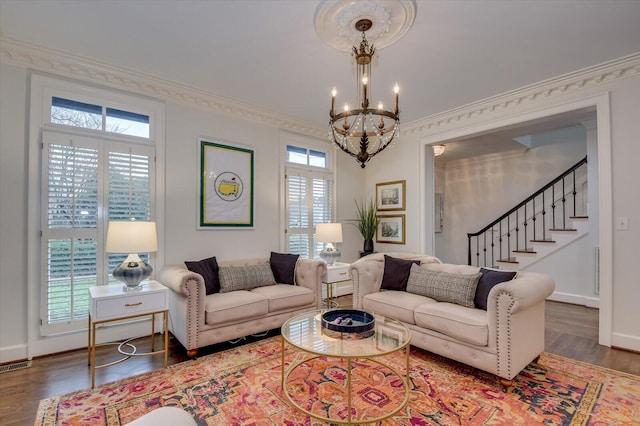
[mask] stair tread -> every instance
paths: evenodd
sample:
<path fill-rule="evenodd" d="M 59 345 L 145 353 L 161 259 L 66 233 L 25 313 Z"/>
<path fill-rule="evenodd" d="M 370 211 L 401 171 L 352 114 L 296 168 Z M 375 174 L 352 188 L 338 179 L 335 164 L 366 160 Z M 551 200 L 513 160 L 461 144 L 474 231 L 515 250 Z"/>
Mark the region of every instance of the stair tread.
<path fill-rule="evenodd" d="M 509 259 L 498 259 L 497 262 L 509 263 L 514 264 L 518 264 L 519 262 L 515 259 L 517 258 L 511 258 Z"/>
<path fill-rule="evenodd" d="M 531 242 L 538 243 L 553 243 L 557 242 L 555 240 L 547 239 L 543 240 L 541 239 L 537 239 L 535 240 L 531 240 Z"/>
<path fill-rule="evenodd" d="M 585 216 L 579 215 L 575 216 L 570 216 L 570 219 L 588 219 L 588 216 L 584 215 Z"/>
<path fill-rule="evenodd" d="M 548 230 L 554 232 L 573 231 L 577 231 L 577 229 L 573 228 L 553 228 L 551 229 Z"/>
<path fill-rule="evenodd" d="M 527 250 L 515 250 L 512 252 L 517 253 L 524 253 L 534 254 L 538 253 L 534 250 L 530 249 L 525 249 Z"/>

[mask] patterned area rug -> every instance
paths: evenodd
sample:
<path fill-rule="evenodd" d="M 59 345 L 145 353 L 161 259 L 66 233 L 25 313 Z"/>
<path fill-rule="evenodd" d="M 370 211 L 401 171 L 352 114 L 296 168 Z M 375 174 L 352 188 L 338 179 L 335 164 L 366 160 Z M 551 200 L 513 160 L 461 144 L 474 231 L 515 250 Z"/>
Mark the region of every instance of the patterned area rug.
<path fill-rule="evenodd" d="M 512 388 L 505 394 L 494 376 L 416 348 L 411 348 L 411 392 L 408 404 L 382 425 L 527 425 L 531 424 L 576 425 L 590 424 L 605 425 L 640 424 L 640 376 L 630 375 L 545 353 L 516 377 Z M 189 412 L 199 425 L 326 425 L 291 407 L 281 389 L 281 369 L 280 336 L 260 341 L 99 387 L 41 400 L 34 425 L 123 425 L 161 406 L 177 406 Z M 337 360 L 319 358 L 303 364 L 293 372 L 288 383 L 289 392 L 295 400 L 314 413 L 346 418 L 345 374 L 344 365 Z M 375 364 L 355 363 L 353 374 L 353 418 L 363 415 L 372 416 L 393 409 L 404 394 L 404 384 L 386 368 Z M 385 361 L 402 373 L 405 359 L 401 354 L 388 356 Z M 287 364 L 297 355 L 288 349 L 285 357 Z"/>

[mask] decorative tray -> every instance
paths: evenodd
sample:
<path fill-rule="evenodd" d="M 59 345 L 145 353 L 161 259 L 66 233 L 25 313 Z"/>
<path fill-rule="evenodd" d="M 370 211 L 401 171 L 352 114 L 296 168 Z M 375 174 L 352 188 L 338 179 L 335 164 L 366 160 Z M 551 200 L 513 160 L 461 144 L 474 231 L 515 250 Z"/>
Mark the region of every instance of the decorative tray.
<path fill-rule="evenodd" d="M 373 314 L 365 311 L 352 309 L 334 309 L 323 313 L 321 317 L 321 322 L 322 332 L 329 337 L 351 339 L 362 339 L 370 337 L 374 334 L 375 319 Z"/>

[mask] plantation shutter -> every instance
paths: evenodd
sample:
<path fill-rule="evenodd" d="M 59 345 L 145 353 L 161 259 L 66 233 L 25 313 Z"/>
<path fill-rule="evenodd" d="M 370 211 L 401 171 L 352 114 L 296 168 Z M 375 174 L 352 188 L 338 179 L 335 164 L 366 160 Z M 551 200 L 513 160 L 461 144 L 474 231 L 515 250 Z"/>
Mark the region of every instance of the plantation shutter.
<path fill-rule="evenodd" d="M 116 282 L 109 274 L 125 258 L 127 254 L 109 254 L 105 256 L 104 243 L 107 220 L 126 220 L 131 217 L 142 220 L 150 220 L 152 211 L 152 169 L 153 147 L 135 145 L 75 134 L 44 130 L 43 134 L 42 159 L 43 170 L 42 259 L 42 291 L 41 334 L 47 335 L 75 330 L 86 326 L 89 304 L 87 287 Z M 147 255 L 141 253 L 141 257 L 148 259 Z M 106 216 L 106 220 L 98 219 Z"/>
<path fill-rule="evenodd" d="M 316 258 L 323 248 L 323 243 L 315 243 L 315 226 L 319 223 L 332 222 L 333 200 L 333 180 L 331 172 L 315 171 L 292 168 L 287 168 L 286 172 L 287 176 L 286 194 L 288 218 L 287 227 L 286 249 L 290 253 L 298 254 L 304 258 Z"/>
<path fill-rule="evenodd" d="M 145 153 L 145 148 L 138 148 L 137 150 L 124 144 L 119 145 L 112 143 L 109 150 L 108 167 L 108 220 L 128 220 L 132 218 L 145 221 L 151 220 L 151 212 L 152 206 L 151 197 L 152 193 L 151 180 L 152 159 L 149 152 Z M 127 254 L 107 253 L 107 277 L 109 284 L 116 284 L 121 283 L 112 277 L 111 272 L 126 259 Z M 139 253 L 140 258 L 149 263 L 149 253 Z"/>
<path fill-rule="evenodd" d="M 42 174 L 44 179 L 43 204 L 46 212 L 42 229 L 43 243 L 43 276 L 47 279 L 45 287 L 42 321 L 44 332 L 58 332 L 67 331 L 74 328 L 75 323 L 86 318 L 88 309 L 87 287 L 96 284 L 96 259 L 98 255 L 97 231 L 99 200 L 99 162 L 98 141 L 94 138 L 48 132 L 43 132 L 43 163 L 46 167 Z M 45 327 L 56 323 L 58 327 Z"/>

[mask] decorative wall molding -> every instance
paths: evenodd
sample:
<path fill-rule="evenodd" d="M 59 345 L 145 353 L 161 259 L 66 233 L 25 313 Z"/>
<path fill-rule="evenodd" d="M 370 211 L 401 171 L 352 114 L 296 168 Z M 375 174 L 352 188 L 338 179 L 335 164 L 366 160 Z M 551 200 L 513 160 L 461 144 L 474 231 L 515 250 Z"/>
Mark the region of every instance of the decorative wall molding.
<path fill-rule="evenodd" d="M 326 126 L 271 111 L 261 107 L 174 82 L 160 79 L 154 76 L 129 70 L 86 58 L 76 56 L 0 36 L 0 62 L 12 65 L 95 83 L 164 100 L 169 100 L 273 127 L 324 139 L 326 135 Z M 408 123 L 403 124 L 402 135 L 430 132 L 439 132 L 492 114 L 532 103 L 537 101 L 563 95 L 640 74 L 640 52 L 560 76 Z"/>
<path fill-rule="evenodd" d="M 594 87 L 624 78 L 640 75 L 640 52 L 614 60 L 556 77 L 482 100 L 405 124 L 403 126 L 402 136 L 415 133 L 444 131 L 455 126 L 459 126 L 480 118 L 485 118 L 496 112 L 504 113 L 504 111 L 533 103 L 542 99 L 547 99 L 579 91 L 585 88 Z"/>
<path fill-rule="evenodd" d="M 163 100 L 169 100 L 196 107 L 213 111 L 229 116 L 259 123 L 264 125 L 320 138 L 324 140 L 326 136 L 326 127 L 294 117 L 276 113 L 261 107 L 211 93 L 203 90 L 162 79 L 144 73 L 136 72 L 97 61 L 68 54 L 0 36 L 0 63 L 7 64 L 66 77 L 82 80 Z"/>

